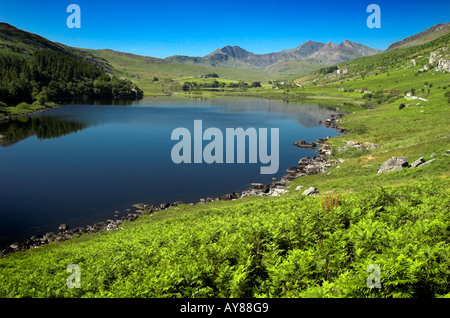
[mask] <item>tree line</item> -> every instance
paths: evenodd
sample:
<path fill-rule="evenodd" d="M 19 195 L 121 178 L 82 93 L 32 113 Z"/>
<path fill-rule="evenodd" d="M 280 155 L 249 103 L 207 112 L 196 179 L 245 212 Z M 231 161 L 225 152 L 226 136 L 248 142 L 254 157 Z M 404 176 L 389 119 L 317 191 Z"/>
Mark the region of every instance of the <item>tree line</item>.
<path fill-rule="evenodd" d="M 206 88 L 242 88 L 240 89 L 254 88 L 261 87 L 261 82 L 253 82 L 249 84 L 245 82 L 229 82 L 231 83 L 220 82 L 216 80 L 212 81 L 214 82 L 208 83 L 186 82 L 182 85 L 182 90 L 185 91 L 193 91 L 200 90 Z"/>
<path fill-rule="evenodd" d="M 103 71 L 88 63 L 56 52 L 48 51 L 40 51 L 29 57 L 24 57 L 14 54 L 0 54 L 0 106 L 14 106 L 20 103 L 37 103 L 43 105 L 48 102 L 61 102 L 80 99 L 138 99 L 143 97 L 143 92 L 129 81 L 110 76 Z"/>

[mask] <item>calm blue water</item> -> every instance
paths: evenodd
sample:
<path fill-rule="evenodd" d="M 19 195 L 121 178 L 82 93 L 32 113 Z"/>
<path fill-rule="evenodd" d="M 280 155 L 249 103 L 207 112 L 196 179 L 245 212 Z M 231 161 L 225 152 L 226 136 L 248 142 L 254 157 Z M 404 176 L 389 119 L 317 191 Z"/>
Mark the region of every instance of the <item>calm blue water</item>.
<path fill-rule="evenodd" d="M 129 106 L 111 106 L 69 105 L 33 115 L 27 120 L 16 120 L 0 125 L 0 134 L 7 136 L 0 142 L 0 245 L 50 231 L 56 231 L 59 224 L 66 223 L 71 227 L 82 226 L 112 218 L 115 210 L 123 211 L 135 203 L 143 202 L 153 204 L 178 201 L 196 202 L 201 198 L 212 197 L 233 192 L 239 192 L 249 187 L 251 182 L 270 183 L 273 176 L 279 178 L 302 157 L 316 155 L 315 150 L 297 148 L 291 144 L 300 139 L 314 141 L 320 137 L 337 135 L 337 131 L 319 126 L 318 121 L 329 117 L 334 111 L 317 105 L 289 103 L 259 99 L 239 98 L 223 98 L 207 100 L 187 100 L 166 97 L 145 99 Z M 171 159 L 171 149 L 178 141 L 171 141 L 171 132 L 178 127 L 187 127 L 193 133 L 194 119 L 203 120 L 203 130 L 209 127 L 217 127 L 225 134 L 225 128 L 280 128 L 279 169 L 275 175 L 260 175 L 261 163 L 251 164 L 174 164 Z"/>

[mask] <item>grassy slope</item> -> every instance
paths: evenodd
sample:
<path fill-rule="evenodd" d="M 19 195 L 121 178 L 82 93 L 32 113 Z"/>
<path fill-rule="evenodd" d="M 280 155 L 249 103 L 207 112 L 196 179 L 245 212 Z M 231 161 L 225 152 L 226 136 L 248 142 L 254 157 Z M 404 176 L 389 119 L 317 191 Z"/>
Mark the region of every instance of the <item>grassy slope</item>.
<path fill-rule="evenodd" d="M 429 71 L 417 76 L 412 72 L 420 67 L 405 68 L 411 57 L 428 54 L 435 48 L 431 46 L 420 50 L 405 51 L 396 50 L 396 56 L 404 55 L 396 62 L 390 54 L 387 60 L 393 63 L 382 64 L 383 55 L 344 63 L 351 71 L 366 67 L 365 78 L 359 78 L 360 71 L 351 72 L 344 78 L 326 79 L 313 75 L 299 80 L 305 87 L 285 92 L 269 92 L 276 97 L 322 96 L 361 103 L 361 93 L 338 90 L 337 88 L 395 89 L 402 91 L 412 88 L 420 89 L 426 81 L 433 84 L 426 103 L 401 99 L 368 110 L 355 106 L 355 112 L 344 117 L 339 124 L 353 132 L 329 141 L 334 150 L 346 140 L 374 142 L 381 147 L 368 151 L 333 152 L 333 156 L 344 159 L 343 163 L 330 169 L 330 175 L 322 174 L 300 178 L 293 183 L 289 193 L 281 198 L 265 198 L 257 197 L 197 206 L 184 206 L 144 217 L 134 223 L 125 224 L 123 230 L 96 234 L 11 255 L 0 261 L 0 296 L 69 296 L 129 296 L 252 297 L 256 296 L 277 297 L 392 297 L 449 296 L 449 201 L 449 178 L 450 156 L 441 155 L 449 148 L 448 103 L 443 86 L 448 85 L 448 74 Z M 434 152 L 436 161 L 427 166 L 377 176 L 376 172 L 382 162 L 394 155 L 406 155 L 411 162 L 421 156 L 429 159 Z M 296 185 L 315 186 L 322 192 L 334 189 L 333 196 L 341 194 L 339 208 L 325 209 L 323 193 L 316 198 L 303 199 L 295 189 Z M 365 284 L 367 264 L 379 264 L 382 272 L 382 290 L 369 290 Z M 82 288 L 69 290 L 64 284 L 68 276 L 65 270 L 71 263 L 80 265 L 82 273 Z M 309 81 L 314 78 L 320 78 L 315 86 Z M 249 92 L 256 94 L 267 91 L 261 89 Z M 399 110 L 400 102 L 409 106 Z"/>

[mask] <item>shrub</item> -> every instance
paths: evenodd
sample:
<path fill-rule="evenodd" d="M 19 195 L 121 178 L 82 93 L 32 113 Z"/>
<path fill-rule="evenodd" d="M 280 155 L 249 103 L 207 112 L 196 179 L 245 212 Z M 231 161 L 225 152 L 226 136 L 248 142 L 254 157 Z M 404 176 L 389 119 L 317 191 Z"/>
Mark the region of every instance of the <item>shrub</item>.
<path fill-rule="evenodd" d="M 367 126 L 363 124 L 360 124 L 356 126 L 352 129 L 351 128 L 351 132 L 353 132 L 357 134 L 365 134 L 367 131 Z"/>

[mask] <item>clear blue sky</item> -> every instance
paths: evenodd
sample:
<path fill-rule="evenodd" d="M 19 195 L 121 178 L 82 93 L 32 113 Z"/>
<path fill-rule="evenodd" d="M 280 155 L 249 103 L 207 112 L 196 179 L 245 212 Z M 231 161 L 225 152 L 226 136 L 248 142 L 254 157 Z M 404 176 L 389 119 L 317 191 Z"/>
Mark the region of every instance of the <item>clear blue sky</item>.
<path fill-rule="evenodd" d="M 19 28 L 45 37 L 51 40 L 72 46 L 97 49 L 106 48 L 143 55 L 163 58 L 175 54 L 202 56 L 226 45 L 237 45 L 255 53 L 268 53 L 296 47 L 307 40 L 340 43 L 346 39 L 380 49 L 385 49 L 392 43 L 424 30 L 436 24 L 450 21 L 450 0 L 429 0 L 425 1 L 409 0 L 308 0 L 210 0 L 206 1 L 186 0 L 181 1 L 169 0 L 129 0 L 125 1 L 63 0 L 0 0 L 0 21 L 11 24 Z M 66 13 L 67 5 L 74 3 L 81 7 L 81 29 L 69 29 L 66 24 L 66 20 L 70 13 Z M 366 12 L 367 5 L 377 3 L 381 8 L 381 29 L 369 29 L 365 22 L 370 14 Z"/>

